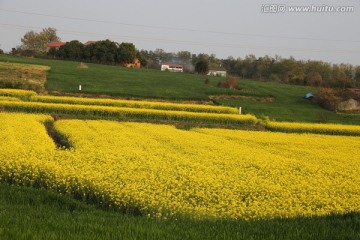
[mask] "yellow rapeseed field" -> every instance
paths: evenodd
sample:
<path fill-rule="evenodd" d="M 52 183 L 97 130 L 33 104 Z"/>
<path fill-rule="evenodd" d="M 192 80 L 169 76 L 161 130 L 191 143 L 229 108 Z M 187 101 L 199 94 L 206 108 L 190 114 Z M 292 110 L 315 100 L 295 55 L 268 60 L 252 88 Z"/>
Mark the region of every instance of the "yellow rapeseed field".
<path fill-rule="evenodd" d="M 332 124 L 311 123 L 289 122 L 278 122 L 268 121 L 265 125 L 268 129 L 276 131 L 288 132 L 292 132 L 303 133 L 301 132 L 312 133 L 329 134 L 338 135 L 349 135 L 360 136 L 360 125 L 354 125 Z"/>
<path fill-rule="evenodd" d="M 359 137 L 331 136 L 307 134 L 293 134 L 236 130 L 206 129 L 179 130 L 172 126 L 143 123 L 131 123 L 88 120 L 62 120 L 55 122 L 54 128 L 68 138 L 74 148 L 70 150 L 56 149 L 55 145 L 47 134 L 43 123 L 51 120 L 50 116 L 0 113 L 0 177 L 1 181 L 51 188 L 61 192 L 68 192 L 87 201 L 114 206 L 124 210 L 135 211 L 147 216 L 162 218 L 188 216 L 192 218 L 217 218 L 250 219 L 320 215 L 360 211 L 360 178 Z"/>
<path fill-rule="evenodd" d="M 29 90 L 12 89 L 0 88 L 0 96 L 18 97 L 21 98 L 27 98 L 34 95 L 38 95 L 37 94 L 35 91 Z"/>
<path fill-rule="evenodd" d="M 179 103 L 161 102 L 157 102 L 134 100 L 106 99 L 98 98 L 83 98 L 77 97 L 55 96 L 41 96 L 37 95 L 31 97 L 31 101 L 43 102 L 48 103 L 60 103 L 71 104 L 86 105 L 109 106 L 120 107 L 135 108 L 148 109 L 169 110 L 178 111 L 201 112 L 214 113 L 233 114 L 237 114 L 238 112 L 237 108 L 224 106 L 214 106 L 210 105 L 190 104 Z"/>

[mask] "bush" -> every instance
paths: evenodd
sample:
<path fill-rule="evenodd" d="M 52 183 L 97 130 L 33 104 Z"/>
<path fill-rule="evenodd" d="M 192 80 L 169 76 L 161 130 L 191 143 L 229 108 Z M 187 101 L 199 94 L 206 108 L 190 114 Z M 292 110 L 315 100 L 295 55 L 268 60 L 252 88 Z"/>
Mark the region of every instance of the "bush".
<path fill-rule="evenodd" d="M 321 106 L 326 109 L 331 110 L 329 111 L 334 111 L 336 110 L 338 105 L 342 100 L 342 98 L 338 97 L 336 92 L 334 89 L 328 88 L 320 88 L 314 95 L 313 101 L 317 104 Z"/>
<path fill-rule="evenodd" d="M 217 86 L 219 87 L 231 89 L 239 89 L 238 85 L 239 81 L 239 78 L 237 77 L 232 76 L 228 76 L 224 81 L 219 82 Z"/>

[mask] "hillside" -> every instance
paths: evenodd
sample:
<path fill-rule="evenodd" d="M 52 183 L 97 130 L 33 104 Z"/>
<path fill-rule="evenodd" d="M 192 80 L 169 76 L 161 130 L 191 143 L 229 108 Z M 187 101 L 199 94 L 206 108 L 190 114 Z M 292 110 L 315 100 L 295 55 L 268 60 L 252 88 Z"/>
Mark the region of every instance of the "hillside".
<path fill-rule="evenodd" d="M 24 58 L 12 57 L 1 55 L 0 61 L 34 64 L 49 66 L 48 79 L 45 85 L 48 91 L 57 94 L 85 95 L 89 94 L 93 96 L 104 96 L 120 98 L 155 99 L 159 100 L 184 101 L 197 101 L 211 103 L 209 96 L 225 96 L 229 95 L 240 96 L 250 96 L 250 98 L 230 99 L 220 97 L 212 100 L 214 103 L 237 108 L 241 106 L 243 113 L 249 113 L 261 118 L 266 116 L 279 121 L 326 122 L 352 124 L 360 124 L 360 114 L 336 114 L 311 103 L 303 98 L 306 93 L 315 91 L 310 87 L 261 82 L 249 80 L 240 80 L 239 90 L 230 90 L 217 87 L 218 82 L 224 78 L 205 76 L 194 74 L 162 72 L 157 70 L 124 68 L 122 67 L 92 64 L 87 64 L 89 68 L 80 68 L 78 62 Z M 261 101 L 262 98 L 271 99 L 270 101 Z M 205 84 L 205 79 L 209 79 L 209 83 Z M 80 93 L 79 85 L 83 85 Z"/>

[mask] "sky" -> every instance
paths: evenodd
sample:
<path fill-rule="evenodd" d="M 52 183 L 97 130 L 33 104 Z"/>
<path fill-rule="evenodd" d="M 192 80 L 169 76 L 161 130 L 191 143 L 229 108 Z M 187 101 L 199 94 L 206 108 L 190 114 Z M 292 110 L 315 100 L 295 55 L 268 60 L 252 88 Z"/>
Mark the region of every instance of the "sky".
<path fill-rule="evenodd" d="M 129 1 L 109 0 L 64 0 L 60 1 L 38 0 L 0 0 L 0 48 L 7 52 L 21 44 L 21 39 L 27 31 L 33 30 L 39 33 L 43 28 L 54 27 L 62 41 L 78 40 L 83 42 L 109 39 L 116 42 L 133 42 L 137 49 L 152 50 L 159 48 L 168 52 L 189 51 L 196 54 L 203 53 L 214 54 L 219 58 L 226 58 L 230 56 L 243 58 L 247 55 L 253 54 L 257 57 L 278 55 L 285 58 L 292 56 L 296 59 L 303 60 L 319 60 L 332 63 L 349 63 L 355 65 L 360 65 L 360 0 L 221 0 L 183 0 L 179 1 L 159 0 L 133 0 Z"/>

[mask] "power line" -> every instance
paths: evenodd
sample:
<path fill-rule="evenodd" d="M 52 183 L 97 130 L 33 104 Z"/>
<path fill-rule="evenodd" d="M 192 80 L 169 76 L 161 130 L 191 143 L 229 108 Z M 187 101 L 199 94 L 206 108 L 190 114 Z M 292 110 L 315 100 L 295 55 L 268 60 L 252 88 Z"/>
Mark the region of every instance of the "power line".
<path fill-rule="evenodd" d="M 71 17 L 39 13 L 22 11 L 5 9 L 0 8 L 0 11 L 15 13 L 29 15 L 33 15 L 38 16 L 55 18 L 73 20 L 80 21 L 93 22 L 107 24 L 113 24 L 127 26 L 152 29 L 178 31 L 193 32 L 202 33 L 217 34 L 224 35 L 245 36 L 250 37 L 273 38 L 277 39 L 300 40 L 320 41 L 333 42 L 360 43 L 360 40 L 331 39 L 322 38 L 300 37 L 293 37 L 274 35 L 253 34 L 245 33 L 227 32 L 217 31 L 213 31 L 197 29 L 185 28 L 179 28 L 159 26 L 139 24 L 135 24 L 131 23 L 110 21 L 100 20 L 85 18 Z"/>
<path fill-rule="evenodd" d="M 133 36 L 119 35 L 96 33 L 75 31 L 58 29 L 57 31 L 64 34 L 81 36 L 94 37 L 105 37 L 122 40 L 125 39 L 134 41 L 159 42 L 167 44 L 189 45 L 202 46 L 210 46 L 214 47 L 218 46 L 230 48 L 245 49 L 262 49 L 285 50 L 295 51 L 318 52 L 330 52 L 334 53 L 355 54 L 359 54 L 360 51 L 349 50 L 329 49 L 318 49 L 298 48 L 294 48 L 274 46 L 261 46 L 242 44 L 234 44 L 219 42 L 200 42 L 184 40 L 175 40 L 171 39 L 155 38 L 140 36 Z M 0 27 L 5 28 L 11 29 L 26 30 L 32 30 L 36 29 L 41 30 L 42 28 L 38 27 L 19 25 L 12 24 L 0 23 Z"/>

